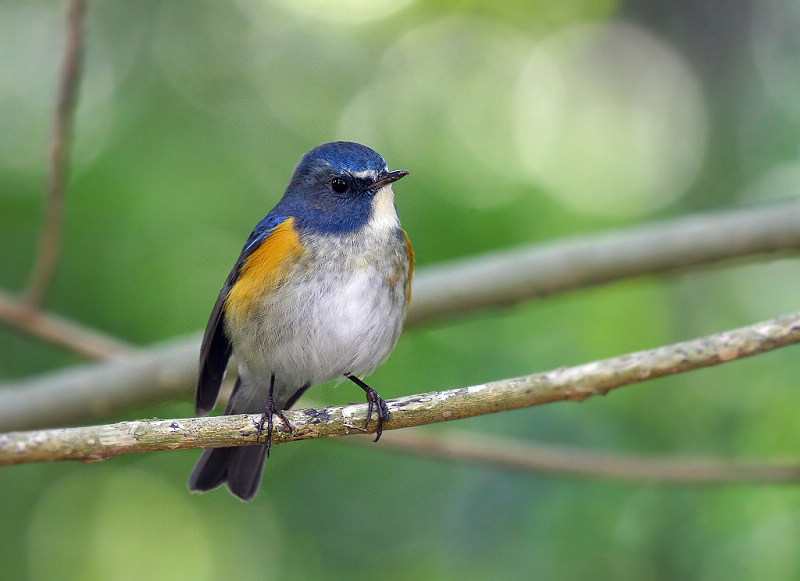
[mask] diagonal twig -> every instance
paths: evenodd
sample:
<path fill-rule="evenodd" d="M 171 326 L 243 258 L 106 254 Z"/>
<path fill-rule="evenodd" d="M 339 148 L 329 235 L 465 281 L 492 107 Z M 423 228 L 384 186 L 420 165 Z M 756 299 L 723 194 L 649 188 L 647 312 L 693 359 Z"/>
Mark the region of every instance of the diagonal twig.
<path fill-rule="evenodd" d="M 23 297 L 19 300 L 0 292 L 0 320 L 42 340 L 61 346 L 81 355 L 101 359 L 113 358 L 129 350 L 123 342 L 79 324 L 40 310 L 54 278 L 60 259 L 64 219 L 65 193 L 69 172 L 69 156 L 72 133 L 72 122 L 77 100 L 84 44 L 84 19 L 86 7 L 86 0 L 69 0 L 66 17 L 66 33 L 50 141 L 49 158 L 44 215 L 35 264 Z"/>
<path fill-rule="evenodd" d="M 73 114 L 77 97 L 84 38 L 83 21 L 85 6 L 85 0 L 69 0 L 66 21 L 66 39 L 58 89 L 53 129 L 51 137 L 45 212 L 40 238 L 37 258 L 24 299 L 25 306 L 31 310 L 37 310 L 43 303 L 58 266 L 63 228 L 64 204 L 64 194 L 68 177 L 70 141 Z"/>
<path fill-rule="evenodd" d="M 65 318 L 38 310 L 33 310 L 7 294 L 0 291 L 0 320 L 34 337 L 65 348 L 80 355 L 94 359 L 119 359 L 132 353 L 132 347 L 124 342 L 101 332 Z"/>

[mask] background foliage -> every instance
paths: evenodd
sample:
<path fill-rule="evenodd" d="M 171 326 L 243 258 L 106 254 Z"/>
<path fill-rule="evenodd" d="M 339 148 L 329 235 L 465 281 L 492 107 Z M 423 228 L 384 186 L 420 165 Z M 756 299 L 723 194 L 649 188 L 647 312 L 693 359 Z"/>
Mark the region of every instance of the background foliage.
<path fill-rule="evenodd" d="M 662 218 L 795 196 L 799 186 L 800 5 L 792 0 L 675 2 L 484 2 L 239 0 L 235 2 L 99 2 L 88 5 L 87 54 L 77 115 L 63 260 L 48 308 L 140 345 L 202 330 L 217 291 L 252 227 L 279 198 L 295 163 L 306 150 L 332 138 L 362 141 L 413 174 L 397 186 L 397 202 L 420 266 L 501 248 Z M 197 452 L 146 454 L 88 466 L 66 464 L 14 466 L 0 469 L 0 570 L 10 579 L 234 578 L 245 577 L 436 579 L 530 578 L 701 579 L 794 579 L 800 576 L 800 494 L 793 486 L 675 487 L 558 478 L 426 459 L 340 441 L 317 441 L 276 448 L 257 499 L 245 506 L 223 491 L 192 497 L 184 486 Z M 578 363 L 715 332 L 797 309 L 798 262 L 790 259 L 590 289 L 406 334 L 392 357 L 370 380 L 385 397 L 465 385 Z M 580 405 L 558 404 L 437 426 L 601 450 L 759 458 L 795 456 L 800 440 L 797 352 L 791 349 L 594 399 Z M 51 112 L 62 42 L 63 6 L 57 2 L 3 2 L 0 13 L 0 288 L 22 290 L 35 255 Z M 79 362 L 78 358 L 3 327 L 0 331 L 0 376 L 10 380 Z M 108 418 L 191 416 L 189 394 L 185 399 Z M 311 390 L 314 403 L 360 401 L 361 393 L 345 386 Z"/>

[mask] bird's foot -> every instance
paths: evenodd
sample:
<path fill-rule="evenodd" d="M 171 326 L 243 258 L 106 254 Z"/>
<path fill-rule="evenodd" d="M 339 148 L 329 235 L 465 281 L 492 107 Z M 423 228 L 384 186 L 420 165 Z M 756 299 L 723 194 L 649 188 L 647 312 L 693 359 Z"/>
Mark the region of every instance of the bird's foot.
<path fill-rule="evenodd" d="M 257 441 L 260 442 L 262 434 L 266 431 L 266 440 L 265 444 L 267 448 L 267 458 L 272 444 L 272 437 L 274 426 L 273 416 L 278 416 L 283 425 L 282 430 L 288 432 L 289 434 L 293 433 L 293 429 L 287 418 L 281 410 L 273 409 L 268 405 L 265 409 L 259 421 L 254 423 L 257 430 Z"/>
<path fill-rule="evenodd" d="M 277 415 L 283 424 L 286 431 L 291 434 L 293 431 L 292 427 L 282 410 L 278 409 L 275 404 L 273 395 L 275 378 L 273 374 L 271 381 L 270 388 L 266 405 L 259 422 L 256 423 L 257 433 L 257 442 L 259 442 L 266 424 L 266 431 L 267 435 L 265 444 L 267 457 L 269 457 L 272 442 L 272 438 L 274 425 L 273 416 Z"/>
<path fill-rule="evenodd" d="M 364 429 L 368 427 L 374 411 L 377 411 L 377 425 L 375 443 L 379 440 L 382 434 L 383 424 L 389 420 L 390 414 L 388 406 L 383 398 L 381 398 L 377 391 L 355 376 L 351 375 L 345 376 L 365 391 L 368 407 L 367 416 Z"/>

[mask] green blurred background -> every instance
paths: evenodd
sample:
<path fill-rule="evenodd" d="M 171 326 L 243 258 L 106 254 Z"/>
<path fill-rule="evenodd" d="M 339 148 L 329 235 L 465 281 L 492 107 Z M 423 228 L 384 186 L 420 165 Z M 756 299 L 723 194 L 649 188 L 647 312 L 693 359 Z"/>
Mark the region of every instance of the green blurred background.
<path fill-rule="evenodd" d="M 127 2 L 90 2 L 87 17 L 87 53 L 77 114 L 63 259 L 47 307 L 141 346 L 202 330 L 217 292 L 250 230 L 281 195 L 294 165 L 309 148 L 332 139 L 360 140 L 412 175 L 396 186 L 398 207 L 418 255 L 418 267 L 492 250 L 677 216 L 796 196 L 800 191 L 800 1 L 566 1 L 278 0 Z M 800 491 L 791 486 L 673 487 L 535 475 L 421 457 L 337 440 L 280 446 L 271 457 L 259 497 L 247 506 L 223 491 L 190 496 L 184 483 L 199 452 L 150 453 L 89 465 L 62 463 L 0 468 L 0 576 L 5 579 L 490 579 L 800 579 Z M 386 397 L 467 385 L 584 362 L 699 336 L 797 310 L 798 261 L 792 258 L 660 278 L 636 279 L 407 332 L 390 360 L 369 380 Z M 580 404 L 556 404 L 433 427 L 434 432 L 459 430 L 602 450 L 647 454 L 760 458 L 797 457 L 800 437 L 797 349 L 630 388 Z M 34 260 L 40 222 L 48 137 L 63 35 L 61 2 L 0 2 L 0 289 L 22 291 Z M 0 329 L 0 377 L 11 380 L 78 363 L 80 359 L 4 327 Z M 182 400 L 117 413 L 107 420 L 192 416 L 190 393 Z M 311 390 L 313 403 L 361 401 L 360 391 L 346 386 Z"/>

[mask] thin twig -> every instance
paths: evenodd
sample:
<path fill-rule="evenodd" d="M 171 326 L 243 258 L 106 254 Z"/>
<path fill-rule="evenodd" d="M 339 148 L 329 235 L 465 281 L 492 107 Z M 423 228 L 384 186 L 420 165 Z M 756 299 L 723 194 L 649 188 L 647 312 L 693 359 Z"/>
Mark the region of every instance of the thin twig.
<path fill-rule="evenodd" d="M 67 8 L 65 44 L 59 79 L 50 145 L 45 207 L 36 263 L 22 301 L 0 293 L 0 320 L 36 337 L 90 358 L 103 359 L 115 358 L 130 350 L 124 343 L 98 331 L 40 310 L 57 270 L 61 252 L 66 188 L 69 174 L 69 156 L 72 133 L 72 122 L 77 100 L 84 44 L 84 18 L 86 7 L 85 0 L 70 0 Z"/>
<path fill-rule="evenodd" d="M 83 19 L 85 8 L 85 0 L 70 0 L 66 18 L 66 38 L 57 96 L 53 130 L 50 143 L 50 152 L 44 222 L 40 236 L 37 260 L 23 302 L 31 311 L 40 308 L 53 279 L 59 262 L 64 216 L 64 194 L 69 171 L 69 158 L 72 118 L 77 97 L 83 46 Z"/>
<path fill-rule="evenodd" d="M 80 355 L 94 359 L 119 359 L 132 352 L 132 347 L 122 341 L 93 329 L 53 314 L 31 309 L 0 290 L 0 321 L 5 322 L 34 337 L 65 348 Z"/>
<path fill-rule="evenodd" d="M 388 401 L 392 419 L 384 425 L 384 430 L 431 424 L 564 400 L 580 401 L 626 385 L 724 363 L 800 342 L 800 312 L 710 336 L 568 368 L 452 390 L 413 395 Z M 119 454 L 163 450 L 253 445 L 260 415 L 236 415 L 230 416 L 125 422 L 109 425 L 0 434 L 0 465 L 68 459 L 90 461 L 105 459 Z M 361 432 L 374 433 L 376 421 L 363 431 L 367 405 L 362 403 L 318 409 L 310 409 L 285 412 L 294 432 L 275 432 L 273 444 L 303 439 L 340 436 Z"/>

